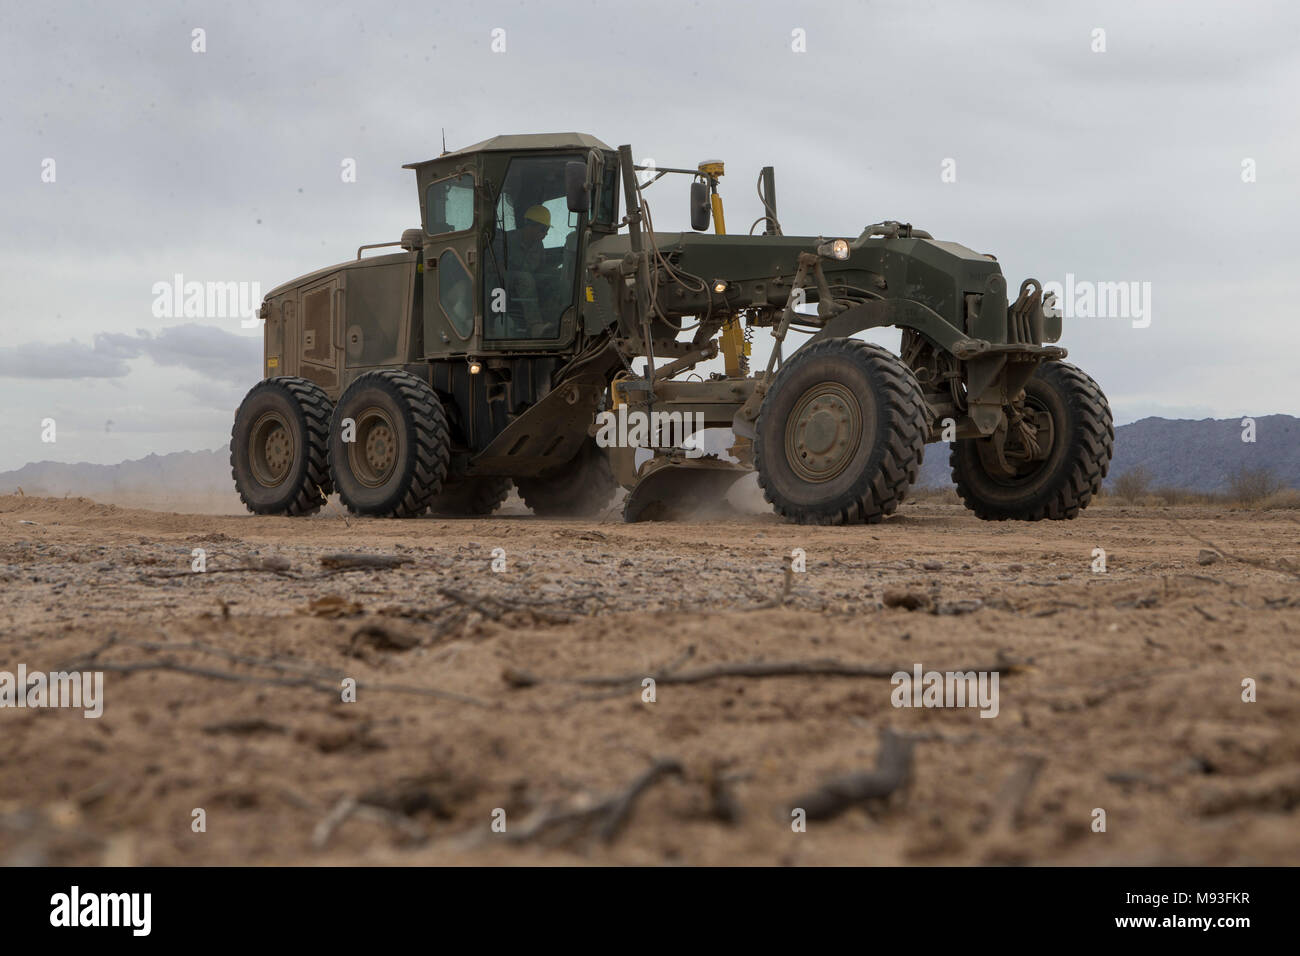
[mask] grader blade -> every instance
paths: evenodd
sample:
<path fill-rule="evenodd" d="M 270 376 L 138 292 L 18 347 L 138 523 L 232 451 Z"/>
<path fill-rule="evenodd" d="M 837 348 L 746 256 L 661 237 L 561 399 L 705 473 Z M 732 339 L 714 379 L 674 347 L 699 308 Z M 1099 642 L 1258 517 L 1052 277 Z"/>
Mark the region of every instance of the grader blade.
<path fill-rule="evenodd" d="M 664 457 L 653 459 L 644 466 L 639 479 L 626 498 L 623 513 L 625 522 L 682 520 L 691 517 L 712 516 L 729 511 L 726 501 L 727 491 L 741 478 L 753 470 L 745 466 L 711 457 L 693 459 Z"/>

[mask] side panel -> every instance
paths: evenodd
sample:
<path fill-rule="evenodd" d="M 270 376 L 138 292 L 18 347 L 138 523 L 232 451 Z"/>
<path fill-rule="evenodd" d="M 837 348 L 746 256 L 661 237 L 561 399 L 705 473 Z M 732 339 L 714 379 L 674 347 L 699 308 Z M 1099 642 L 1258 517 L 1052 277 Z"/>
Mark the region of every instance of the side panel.
<path fill-rule="evenodd" d="M 396 366 L 402 363 L 408 353 L 408 338 L 411 323 L 406 318 L 412 314 L 412 299 L 416 262 L 413 254 L 404 260 L 390 261 L 347 269 L 346 274 L 345 308 L 343 314 L 343 344 L 347 369 Z"/>
<path fill-rule="evenodd" d="M 300 286 L 280 288 L 267 302 L 264 332 L 264 377 L 283 375 L 301 376 L 319 384 L 334 401 L 353 378 L 368 368 L 400 367 L 423 356 L 422 337 L 410 318 L 417 313 L 420 291 L 417 281 L 419 256 L 409 252 L 351 262 L 312 274 Z"/>
<path fill-rule="evenodd" d="M 298 298 L 300 364 L 298 374 L 320 385 L 331 397 L 335 397 L 339 389 L 342 360 L 341 322 L 342 318 L 343 276 L 337 275 L 324 281 L 303 288 Z"/>

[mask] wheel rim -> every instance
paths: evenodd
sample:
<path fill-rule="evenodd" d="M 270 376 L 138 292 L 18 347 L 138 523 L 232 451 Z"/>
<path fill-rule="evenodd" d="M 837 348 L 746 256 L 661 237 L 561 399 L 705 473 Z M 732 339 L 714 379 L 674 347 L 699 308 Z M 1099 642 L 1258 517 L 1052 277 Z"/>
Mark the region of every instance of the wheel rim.
<path fill-rule="evenodd" d="M 277 412 L 267 412 L 258 418 L 250 431 L 248 452 L 251 471 L 256 481 L 261 485 L 268 488 L 278 486 L 286 479 L 294 461 L 296 450 L 293 434 L 285 417 Z"/>
<path fill-rule="evenodd" d="M 855 457 L 863 438 L 863 415 L 858 397 L 842 384 L 827 381 L 813 387 L 803 394 L 788 417 L 785 432 L 785 453 L 792 469 L 799 478 L 811 482 L 826 482 L 840 475 Z"/>
<path fill-rule="evenodd" d="M 355 441 L 349 443 L 348 456 L 352 473 L 361 484 L 371 488 L 383 485 L 393 474 L 399 451 L 398 432 L 388 414 L 378 407 L 370 407 L 356 416 Z"/>
<path fill-rule="evenodd" d="M 1016 444 L 1008 443 L 1005 453 L 1009 463 L 1016 470 L 1012 476 L 1001 473 L 992 453 L 983 446 L 979 448 L 986 473 L 995 483 L 1010 488 L 1017 488 L 1033 482 L 1052 461 L 1056 438 L 1056 422 L 1050 408 L 1037 397 L 1029 396 L 1024 400 L 1024 413 L 1038 428 L 1036 440 L 1040 447 L 1045 447 L 1048 452 L 1040 459 L 1027 459 L 1023 450 Z"/>

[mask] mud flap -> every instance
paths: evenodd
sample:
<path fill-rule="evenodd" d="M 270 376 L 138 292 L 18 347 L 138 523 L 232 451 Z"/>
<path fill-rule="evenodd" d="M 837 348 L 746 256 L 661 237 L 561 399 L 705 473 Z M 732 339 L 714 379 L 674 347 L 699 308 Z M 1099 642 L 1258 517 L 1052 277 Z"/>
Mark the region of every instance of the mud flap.
<path fill-rule="evenodd" d="M 624 522 L 682 520 L 686 518 L 724 514 L 730 510 L 725 501 L 727 493 L 737 480 L 752 472 L 750 468 L 710 456 L 692 459 L 675 456 L 655 457 L 643 466 L 639 479 L 626 498 L 623 512 Z"/>

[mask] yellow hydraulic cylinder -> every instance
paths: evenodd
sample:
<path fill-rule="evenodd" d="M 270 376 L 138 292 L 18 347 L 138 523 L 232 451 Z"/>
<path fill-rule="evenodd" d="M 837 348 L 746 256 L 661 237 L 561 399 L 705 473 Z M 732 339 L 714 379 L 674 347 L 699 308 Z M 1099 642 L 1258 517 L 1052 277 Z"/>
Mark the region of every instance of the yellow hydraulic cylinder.
<path fill-rule="evenodd" d="M 749 345 L 745 340 L 739 317 L 733 316 L 724 323 L 721 335 L 720 350 L 723 356 L 725 374 L 729 377 L 739 377 L 747 374 L 746 364 L 742 358 L 749 356 Z M 718 180 L 724 173 L 724 162 L 716 160 L 707 160 L 698 165 L 699 172 L 708 179 L 711 190 L 711 203 L 713 220 L 716 234 L 721 235 L 726 234 L 723 201 L 717 189 Z"/>
<path fill-rule="evenodd" d="M 729 377 L 741 377 L 748 373 L 742 362 L 742 356 L 747 357 L 750 353 L 749 343 L 745 341 L 740 319 L 734 316 L 727 320 L 722 327 L 720 349 L 724 359 L 725 374 Z"/>

